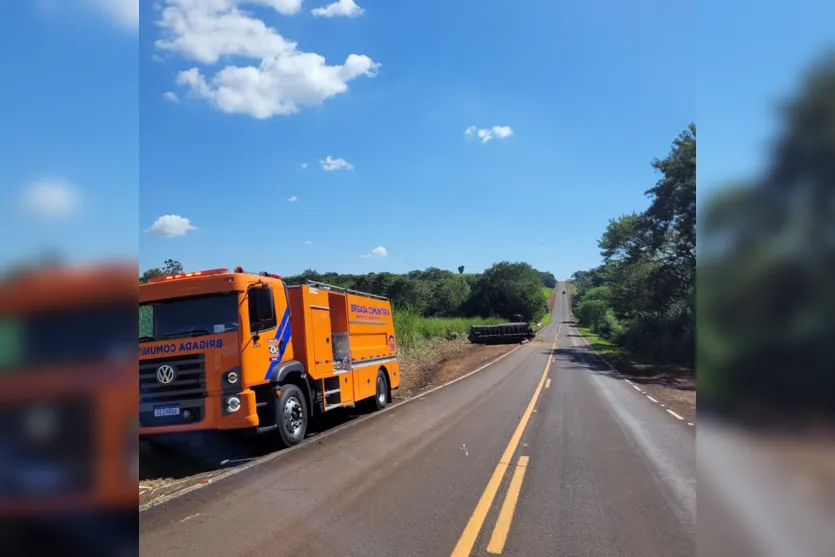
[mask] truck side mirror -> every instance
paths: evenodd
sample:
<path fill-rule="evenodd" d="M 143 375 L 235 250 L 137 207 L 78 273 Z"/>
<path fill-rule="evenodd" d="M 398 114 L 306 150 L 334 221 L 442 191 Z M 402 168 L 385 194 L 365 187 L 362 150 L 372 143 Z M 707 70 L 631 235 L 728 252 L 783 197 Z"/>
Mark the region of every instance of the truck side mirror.
<path fill-rule="evenodd" d="M 272 292 L 268 285 L 264 284 L 260 287 L 256 287 L 250 288 L 248 304 L 249 310 L 251 331 L 256 342 L 258 341 L 258 333 L 262 330 L 272 327 L 275 323 L 275 310 Z"/>

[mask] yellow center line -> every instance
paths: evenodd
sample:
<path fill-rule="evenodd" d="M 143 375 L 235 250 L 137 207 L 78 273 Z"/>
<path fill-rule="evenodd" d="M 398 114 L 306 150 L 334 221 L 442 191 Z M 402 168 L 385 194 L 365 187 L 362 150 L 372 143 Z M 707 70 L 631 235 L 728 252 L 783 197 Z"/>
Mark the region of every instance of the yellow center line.
<path fill-rule="evenodd" d="M 525 456 L 520 456 L 515 470 L 504 502 L 491 538 L 487 548 L 487 553 L 497 554 L 501 554 L 504 548 L 517 504 L 524 476 L 528 463 L 529 457 Z"/>
<path fill-rule="evenodd" d="M 541 378 L 531 400 L 490 479 L 450 557 L 464 557 L 469 556 L 478 536 L 510 462 L 532 413 L 537 399 L 543 387 L 551 362 L 551 358 L 549 358 Z M 552 352 L 556 348 L 561 326 L 559 326 L 552 347 Z"/>

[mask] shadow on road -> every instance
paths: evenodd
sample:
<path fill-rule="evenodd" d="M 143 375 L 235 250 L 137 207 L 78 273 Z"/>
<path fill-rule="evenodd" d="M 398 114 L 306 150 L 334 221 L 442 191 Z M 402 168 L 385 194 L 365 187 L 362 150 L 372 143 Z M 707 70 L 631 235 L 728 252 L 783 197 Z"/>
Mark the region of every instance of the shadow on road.
<path fill-rule="evenodd" d="M 196 475 L 235 467 L 278 450 L 274 437 L 269 435 L 253 438 L 246 438 L 238 432 L 202 432 L 192 434 L 161 437 L 150 442 L 146 440 L 140 441 L 140 482 L 145 483 L 163 479 L 178 480 Z M 315 437 L 328 430 L 350 421 L 364 414 L 362 410 L 351 408 L 333 410 L 311 421 L 306 439 Z"/>
<path fill-rule="evenodd" d="M 696 391 L 696 385 L 693 370 L 670 364 L 645 364 L 608 356 L 606 357 L 618 371 L 613 373 L 608 366 L 586 346 L 576 347 L 558 348 L 556 353 L 566 357 L 574 363 L 582 365 L 594 373 L 606 375 L 613 377 L 625 377 L 638 384 L 651 385 L 657 385 L 682 391 Z M 603 347 L 596 347 L 592 342 L 591 347 L 600 351 Z M 577 337 L 581 335 L 567 335 Z"/>

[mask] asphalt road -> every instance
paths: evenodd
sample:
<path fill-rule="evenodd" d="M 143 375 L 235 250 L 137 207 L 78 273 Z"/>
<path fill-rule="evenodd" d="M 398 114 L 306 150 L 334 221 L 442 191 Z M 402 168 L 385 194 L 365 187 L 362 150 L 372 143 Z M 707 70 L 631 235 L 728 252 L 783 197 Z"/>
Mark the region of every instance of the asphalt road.
<path fill-rule="evenodd" d="M 270 555 L 445 556 L 476 555 L 634 557 L 695 555 L 695 431 L 606 370 L 569 323 L 565 297 L 558 294 L 553 322 L 534 340 L 477 373 L 274 458 L 140 513 L 140 554 L 149 556 L 214 555 L 225 557 Z"/>

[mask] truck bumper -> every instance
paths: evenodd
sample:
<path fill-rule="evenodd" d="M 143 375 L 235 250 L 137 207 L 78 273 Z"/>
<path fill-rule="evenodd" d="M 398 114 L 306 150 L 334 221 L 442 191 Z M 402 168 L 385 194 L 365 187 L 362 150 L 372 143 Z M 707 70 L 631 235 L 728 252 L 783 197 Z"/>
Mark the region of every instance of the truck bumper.
<path fill-rule="evenodd" d="M 242 430 L 257 427 L 259 422 L 256 409 L 255 393 L 251 390 L 247 390 L 241 393 L 233 393 L 213 394 L 206 397 L 202 407 L 203 416 L 194 417 L 186 416 L 181 413 L 175 416 L 164 416 L 157 418 L 153 416 L 154 408 L 141 408 L 141 413 L 139 433 L 140 437 L 162 434 L 214 430 Z M 155 404 L 156 409 L 162 406 L 173 407 L 176 403 L 168 405 Z M 229 400 L 233 397 L 239 401 L 239 405 L 233 400 Z"/>

